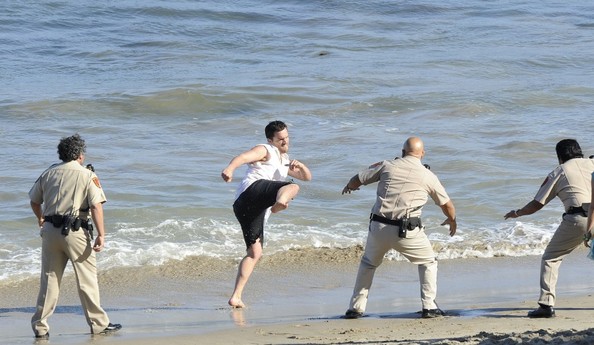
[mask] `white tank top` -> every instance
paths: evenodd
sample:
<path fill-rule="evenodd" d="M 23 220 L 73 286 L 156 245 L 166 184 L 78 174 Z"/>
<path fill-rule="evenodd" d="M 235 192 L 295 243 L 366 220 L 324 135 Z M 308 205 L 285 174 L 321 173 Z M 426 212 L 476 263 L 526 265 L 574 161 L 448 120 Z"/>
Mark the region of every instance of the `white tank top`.
<path fill-rule="evenodd" d="M 248 169 L 237 190 L 236 195 L 236 199 L 253 183 L 258 180 L 263 179 L 277 181 L 283 181 L 287 178 L 290 160 L 288 154 L 281 154 L 277 148 L 269 144 L 260 144 L 265 147 L 270 157 L 267 161 L 256 162 L 248 164 Z"/>

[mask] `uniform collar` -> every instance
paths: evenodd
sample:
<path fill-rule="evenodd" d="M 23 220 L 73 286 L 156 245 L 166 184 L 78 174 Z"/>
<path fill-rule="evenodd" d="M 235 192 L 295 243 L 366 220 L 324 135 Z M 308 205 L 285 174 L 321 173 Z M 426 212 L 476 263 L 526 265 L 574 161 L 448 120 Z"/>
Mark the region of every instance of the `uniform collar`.
<path fill-rule="evenodd" d="M 411 155 L 408 155 L 402 158 L 402 159 L 413 162 L 417 161 L 419 165 L 422 165 L 421 159 Z"/>

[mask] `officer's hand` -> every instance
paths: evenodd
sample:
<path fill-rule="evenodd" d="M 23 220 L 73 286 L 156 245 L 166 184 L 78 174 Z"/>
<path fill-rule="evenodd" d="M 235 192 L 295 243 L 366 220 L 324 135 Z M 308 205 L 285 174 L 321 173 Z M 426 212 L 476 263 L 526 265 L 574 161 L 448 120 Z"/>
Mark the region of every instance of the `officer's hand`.
<path fill-rule="evenodd" d="M 589 243 L 591 239 L 592 235 L 588 230 L 584 236 L 584 245 L 589 248 L 590 248 L 590 244 Z"/>
<path fill-rule="evenodd" d="M 343 188 L 342 193 L 342 195 L 347 194 L 351 194 L 352 191 L 359 190 L 359 188 L 355 188 L 355 189 L 350 188 L 348 184 Z"/>
<path fill-rule="evenodd" d="M 509 211 L 506 215 L 505 213 L 504 218 L 506 220 L 510 218 L 517 218 L 520 216 L 517 214 L 517 210 L 511 210 L 513 211 Z"/>
<path fill-rule="evenodd" d="M 447 219 L 441 224 L 442 226 L 449 225 L 449 232 L 450 236 L 454 236 L 456 232 L 457 228 L 457 223 L 456 219 L 451 219 L 453 220 Z"/>
<path fill-rule="evenodd" d="M 94 244 L 93 249 L 95 252 L 99 252 L 103 249 L 104 245 L 104 240 L 103 236 L 97 236 Z"/>

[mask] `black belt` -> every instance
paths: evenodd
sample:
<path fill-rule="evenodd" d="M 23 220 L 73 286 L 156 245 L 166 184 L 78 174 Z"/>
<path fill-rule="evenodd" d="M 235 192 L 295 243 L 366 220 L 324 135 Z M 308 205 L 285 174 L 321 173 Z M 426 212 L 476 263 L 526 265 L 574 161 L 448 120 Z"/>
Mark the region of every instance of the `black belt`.
<path fill-rule="evenodd" d="M 402 224 L 402 220 L 400 219 L 392 220 L 372 213 L 370 216 L 370 220 L 372 221 L 376 221 L 381 223 L 391 225 L 400 227 Z"/>
<path fill-rule="evenodd" d="M 67 216 L 61 215 L 47 215 L 49 216 L 44 216 L 44 222 L 47 222 L 52 224 L 56 227 L 62 227 L 67 218 Z M 82 220 L 81 218 L 80 223 L 80 227 L 89 230 L 89 226 L 93 227 L 92 226 L 92 222 L 91 224 L 88 220 Z M 77 229 L 72 229 L 75 231 L 79 229 L 80 228 L 75 228 Z"/>
<path fill-rule="evenodd" d="M 60 215 L 46 215 L 48 216 L 44 216 L 44 222 L 47 222 L 52 224 L 57 227 L 61 227 L 63 225 L 66 218 L 66 216 Z"/>
<path fill-rule="evenodd" d="M 372 213 L 370 216 L 370 220 L 372 221 L 376 221 L 384 224 L 402 227 L 403 223 L 404 220 L 402 218 L 394 220 L 383 217 Z M 417 227 L 422 227 L 421 219 L 418 217 L 411 217 L 406 220 L 408 230 L 412 230 L 416 228 Z"/>
<path fill-rule="evenodd" d="M 584 217 L 587 217 L 588 215 L 586 210 L 582 207 L 577 207 L 571 206 L 565 214 L 570 214 L 570 215 L 574 214 L 578 214 Z"/>

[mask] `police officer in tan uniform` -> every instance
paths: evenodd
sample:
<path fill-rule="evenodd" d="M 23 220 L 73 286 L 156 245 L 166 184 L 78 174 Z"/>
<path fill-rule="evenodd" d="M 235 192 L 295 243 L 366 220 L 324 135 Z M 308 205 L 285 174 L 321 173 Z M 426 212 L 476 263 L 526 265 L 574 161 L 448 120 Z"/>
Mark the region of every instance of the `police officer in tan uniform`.
<path fill-rule="evenodd" d="M 41 228 L 42 244 L 42 268 L 39 293 L 35 313 L 32 318 L 32 326 L 36 339 L 49 339 L 49 329 L 48 318 L 53 314 L 58 301 L 60 285 L 67 262 L 71 261 L 74 268 L 79 295 L 85 316 L 92 334 L 105 334 L 119 330 L 122 325 L 110 323 L 108 316 L 100 305 L 100 298 L 98 285 L 95 252 L 99 252 L 103 249 L 105 236 L 102 205 L 106 200 L 98 178 L 93 172 L 82 166 L 85 158 L 86 145 L 84 140 L 77 134 L 70 137 L 62 138 L 58 146 L 59 157 L 63 162 L 52 166 L 41 174 L 29 192 L 30 204 Z M 92 226 L 87 218 L 89 211 L 97 231 L 96 236 L 92 240 Z"/>
<path fill-rule="evenodd" d="M 455 234 L 457 226 L 454 206 L 439 180 L 421 161 L 425 154 L 423 142 L 418 137 L 410 137 L 404 144 L 401 158 L 379 162 L 353 176 L 344 188 L 342 194 L 358 190 L 360 186 L 378 182 L 377 198 L 371 212 L 368 236 L 364 254 L 361 260 L 353 293 L 345 318 L 352 319 L 361 317 L 366 308 L 368 297 L 375 271 L 382 262 L 387 251 L 394 248 L 412 263 L 417 265 L 421 287 L 422 318 L 432 318 L 445 315 L 435 302 L 437 290 L 437 259 L 421 222 L 421 210 L 430 197 L 442 210 L 447 219 L 442 225 L 448 224 L 451 237 Z"/>
<path fill-rule="evenodd" d="M 560 224 L 546 248 L 541 260 L 539 307 L 528 313 L 528 317 L 535 318 L 549 318 L 555 316 L 554 308 L 556 295 L 555 291 L 559 269 L 563 259 L 583 242 L 587 230 L 586 226 L 591 193 L 591 175 L 594 170 L 594 160 L 583 158 L 582 151 L 577 141 L 573 139 L 563 139 L 555 146 L 559 164 L 544 180 L 534 199 L 521 208 L 507 213 L 504 218 L 515 218 L 535 213 L 557 196 L 563 203 L 565 211 Z"/>

